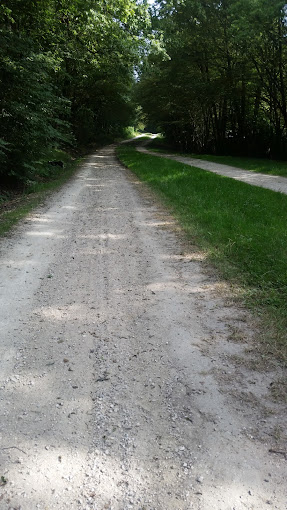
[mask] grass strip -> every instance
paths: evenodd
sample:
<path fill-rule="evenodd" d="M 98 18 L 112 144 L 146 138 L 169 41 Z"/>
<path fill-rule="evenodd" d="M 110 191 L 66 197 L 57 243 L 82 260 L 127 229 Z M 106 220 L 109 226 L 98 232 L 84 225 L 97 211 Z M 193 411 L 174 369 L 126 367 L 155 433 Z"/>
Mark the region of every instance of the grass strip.
<path fill-rule="evenodd" d="M 272 175 L 287 177 L 287 166 L 286 162 L 282 161 L 276 161 L 258 158 L 250 158 L 227 156 L 199 155 L 192 155 L 192 157 L 199 159 L 205 160 L 222 164 L 228 165 L 247 170 L 254 172 Z"/>
<path fill-rule="evenodd" d="M 254 158 L 214 155 L 205 155 L 191 154 L 174 151 L 168 149 L 162 140 L 156 138 L 150 142 L 148 146 L 149 149 L 159 151 L 164 153 L 165 152 L 176 154 L 183 156 L 227 165 L 263 174 L 287 177 L 287 162 L 260 158 Z"/>
<path fill-rule="evenodd" d="M 73 159 L 66 154 L 65 161 L 65 168 L 57 170 L 54 175 L 47 180 L 36 182 L 36 181 L 26 188 L 24 192 L 0 203 L 0 237 L 5 235 L 23 218 L 36 207 L 42 203 L 52 192 L 58 189 L 69 180 L 76 170 L 79 164 L 83 160 L 79 159 Z"/>
<path fill-rule="evenodd" d="M 118 156 L 123 163 L 161 195 L 181 224 L 190 239 L 198 246 L 206 251 L 208 260 L 213 262 L 224 277 L 241 286 L 246 303 L 267 319 L 268 327 L 265 331 L 264 339 L 267 352 L 282 360 L 287 361 L 287 244 L 287 196 L 265 189 L 253 186 L 173 161 L 139 153 L 133 147 L 125 145 L 118 148 Z"/>

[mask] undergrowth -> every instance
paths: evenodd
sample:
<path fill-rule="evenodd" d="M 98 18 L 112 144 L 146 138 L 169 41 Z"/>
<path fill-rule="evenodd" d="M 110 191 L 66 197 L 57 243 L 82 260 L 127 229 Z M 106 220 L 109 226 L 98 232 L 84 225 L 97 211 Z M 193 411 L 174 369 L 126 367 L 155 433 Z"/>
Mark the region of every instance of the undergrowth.
<path fill-rule="evenodd" d="M 0 236 L 7 234 L 15 224 L 24 217 L 34 208 L 44 201 L 49 193 L 61 187 L 74 173 L 81 159 L 74 159 L 68 154 L 62 151 L 57 151 L 46 155 L 47 157 L 56 160 L 56 156 L 63 164 L 63 168 L 57 165 L 50 167 L 43 165 L 42 171 L 39 170 L 38 176 L 32 180 L 27 180 L 21 193 L 18 191 L 17 193 L 7 190 L 0 191 Z"/>

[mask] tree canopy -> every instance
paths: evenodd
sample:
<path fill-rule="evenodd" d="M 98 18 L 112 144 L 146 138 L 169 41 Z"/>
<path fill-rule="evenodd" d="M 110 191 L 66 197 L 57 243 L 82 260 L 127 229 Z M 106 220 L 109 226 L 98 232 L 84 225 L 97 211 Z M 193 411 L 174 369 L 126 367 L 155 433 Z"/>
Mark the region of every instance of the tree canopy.
<path fill-rule="evenodd" d="M 287 101 L 286 97 L 287 77 L 287 27 L 285 2 L 278 0 L 158 0 L 151 8 L 145 0 L 1 0 L 0 11 L 0 177 L 3 183 L 13 180 L 24 183 L 39 171 L 51 148 L 66 146 L 83 146 L 107 136 L 112 139 L 122 133 L 124 127 L 132 124 L 136 114 L 136 101 L 141 105 L 149 126 L 160 129 L 171 143 L 182 149 L 200 152 L 245 154 L 255 156 L 287 157 Z"/>
<path fill-rule="evenodd" d="M 287 150 L 286 69 L 287 50 L 286 45 L 287 28 L 285 2 L 278 0 L 185 0 L 163 0 L 158 2 L 153 24 L 154 32 L 162 42 L 162 51 L 152 51 L 145 60 L 138 89 L 138 97 L 151 123 L 164 132 L 170 142 L 184 149 L 199 152 L 234 153 L 277 157 L 286 157 Z"/>
<path fill-rule="evenodd" d="M 40 0 L 2 0 L 0 8 L 0 175 L 5 182 L 14 177 L 23 182 L 34 174 L 49 148 L 69 144 L 86 144 L 107 135 L 113 137 L 132 121 L 133 110 L 130 93 L 134 82 L 134 70 L 140 59 L 141 49 L 148 26 L 147 5 L 133 0 Z"/>

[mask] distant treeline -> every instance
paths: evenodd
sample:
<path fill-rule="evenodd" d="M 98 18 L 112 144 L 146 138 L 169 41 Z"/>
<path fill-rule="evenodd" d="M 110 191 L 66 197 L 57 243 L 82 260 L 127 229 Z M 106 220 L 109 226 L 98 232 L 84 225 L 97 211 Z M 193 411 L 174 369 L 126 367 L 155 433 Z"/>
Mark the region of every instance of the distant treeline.
<path fill-rule="evenodd" d="M 151 128 L 162 130 L 169 142 L 182 149 L 202 153 L 232 154 L 286 158 L 287 154 L 287 27 L 285 2 L 277 0 L 165 0 L 158 2 L 154 18 L 154 33 L 161 42 L 146 58 L 138 88 L 138 97 L 147 115 Z"/>
<path fill-rule="evenodd" d="M 131 100 L 131 89 L 134 83 L 134 67 L 139 63 L 140 47 L 147 24 L 147 9 L 145 5 L 137 5 L 136 0 L 2 0 L 0 6 L 0 181 L 3 185 L 20 184 L 34 178 L 50 155 L 52 150 L 66 145 L 85 145 L 103 137 L 113 137 L 121 133 L 124 127 L 131 123 L 134 110 Z"/>

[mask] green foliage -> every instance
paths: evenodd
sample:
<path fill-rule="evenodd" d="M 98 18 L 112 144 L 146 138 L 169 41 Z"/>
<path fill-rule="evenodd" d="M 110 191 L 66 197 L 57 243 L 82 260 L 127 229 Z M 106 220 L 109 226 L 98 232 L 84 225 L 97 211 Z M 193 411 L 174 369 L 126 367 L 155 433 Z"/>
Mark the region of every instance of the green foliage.
<path fill-rule="evenodd" d="M 131 139 L 137 136 L 138 134 L 138 133 L 133 126 L 128 126 L 130 127 L 126 127 L 123 132 L 124 138 L 125 139 Z"/>
<path fill-rule="evenodd" d="M 1 166 L 1 174 L 7 177 L 13 177 L 24 182 L 34 173 L 36 163 L 42 156 L 47 146 L 59 145 L 70 140 L 69 130 L 65 121 L 60 118 L 65 115 L 68 108 L 67 101 L 60 97 L 50 79 L 51 73 L 55 63 L 53 58 L 49 55 L 35 53 L 30 40 L 19 36 L 18 34 L 0 31 L 2 51 L 0 65 L 1 103 L 0 126 L 4 141 L 4 147 L 9 148 L 4 162 Z"/>
<path fill-rule="evenodd" d="M 27 180 L 25 189 L 21 193 L 11 190 L 0 193 L 0 236 L 7 234 L 12 228 L 34 208 L 43 202 L 48 195 L 48 193 L 57 189 L 65 183 L 74 173 L 81 159 L 74 159 L 68 153 L 58 150 L 47 150 L 45 157 L 46 161 L 41 166 L 42 168 L 37 167 L 37 175 L 33 176 L 33 180 Z M 53 172 L 53 167 L 49 166 L 48 161 L 57 159 L 63 161 L 64 167 Z"/>
<path fill-rule="evenodd" d="M 138 97 L 152 124 L 164 132 L 169 141 L 182 149 L 196 152 L 227 153 L 263 156 L 283 157 L 287 154 L 286 63 L 287 58 L 285 2 L 262 0 L 226 0 L 221 2 L 200 0 L 161 1 L 155 24 L 155 32 L 165 49 L 160 54 L 152 50 L 145 60 L 138 89 Z"/>
<path fill-rule="evenodd" d="M 86 145 L 106 136 L 114 137 L 130 124 L 133 114 L 133 105 L 131 101 L 131 91 L 134 81 L 134 67 L 138 65 L 140 52 L 144 46 L 149 22 L 147 6 L 143 3 L 138 5 L 136 0 L 45 0 L 38 2 L 31 0 L 3 0 L 0 7 L 0 133 L 0 179 L 4 185 L 19 183 L 24 184 L 38 174 L 44 161 L 47 148 L 65 147 L 70 144 Z"/>

